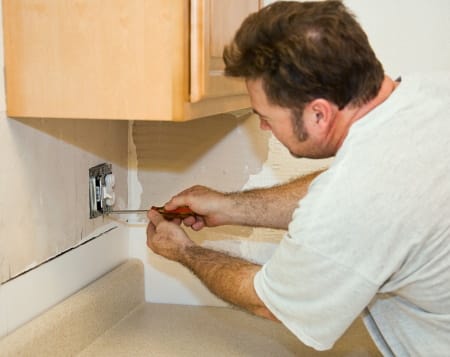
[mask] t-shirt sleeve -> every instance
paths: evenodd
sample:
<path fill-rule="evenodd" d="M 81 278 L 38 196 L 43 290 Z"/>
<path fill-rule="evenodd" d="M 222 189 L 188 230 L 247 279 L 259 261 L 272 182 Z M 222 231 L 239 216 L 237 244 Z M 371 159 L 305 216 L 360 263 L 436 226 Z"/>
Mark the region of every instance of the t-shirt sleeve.
<path fill-rule="evenodd" d="M 318 350 L 329 349 L 373 299 L 384 277 L 380 275 L 385 263 L 375 260 L 383 256 L 375 238 L 379 236 L 382 227 L 369 221 L 374 218 L 366 215 L 372 211 L 360 209 L 355 203 L 354 196 L 341 187 L 350 187 L 340 182 L 335 186 L 336 174 L 329 170 L 317 177 L 310 187 L 309 192 L 295 211 L 287 232 L 274 254 L 255 277 L 254 286 L 258 295 L 275 316 L 304 343 Z"/>
<path fill-rule="evenodd" d="M 287 233 L 274 255 L 256 276 L 254 282 L 255 289 L 258 295 L 272 313 L 305 344 L 318 350 L 330 349 L 336 341 L 346 330 L 367 305 L 376 293 L 377 287 L 347 267 L 337 263 L 328 257 L 324 256 L 307 246 L 300 244 L 292 239 Z"/>

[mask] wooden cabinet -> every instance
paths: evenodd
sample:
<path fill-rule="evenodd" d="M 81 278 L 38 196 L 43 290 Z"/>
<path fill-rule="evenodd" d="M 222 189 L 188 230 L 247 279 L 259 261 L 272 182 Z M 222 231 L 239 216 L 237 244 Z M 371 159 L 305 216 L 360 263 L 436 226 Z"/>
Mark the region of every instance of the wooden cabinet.
<path fill-rule="evenodd" d="M 243 81 L 224 77 L 221 57 L 224 44 L 228 43 L 244 18 L 261 7 L 261 0 L 32 0 L 3 0 L 3 9 L 7 110 L 9 117 L 85 118 L 100 119 L 149 120 L 168 120 L 181 121 L 246 108 L 249 104 Z"/>

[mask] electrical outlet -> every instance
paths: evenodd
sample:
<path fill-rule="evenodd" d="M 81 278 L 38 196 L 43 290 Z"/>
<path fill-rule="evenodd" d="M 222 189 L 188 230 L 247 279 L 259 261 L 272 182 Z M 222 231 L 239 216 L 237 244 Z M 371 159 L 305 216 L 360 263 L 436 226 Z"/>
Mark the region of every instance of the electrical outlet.
<path fill-rule="evenodd" d="M 114 193 L 115 178 L 112 172 L 112 164 L 104 163 L 89 169 L 89 193 L 90 215 L 91 219 L 107 214 L 111 211 L 115 201 L 115 191 Z"/>

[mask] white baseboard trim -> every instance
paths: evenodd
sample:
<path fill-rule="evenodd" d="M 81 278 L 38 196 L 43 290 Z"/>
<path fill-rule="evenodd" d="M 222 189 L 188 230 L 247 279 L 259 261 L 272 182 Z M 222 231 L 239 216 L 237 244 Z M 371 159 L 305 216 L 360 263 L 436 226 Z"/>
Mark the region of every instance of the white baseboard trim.
<path fill-rule="evenodd" d="M 128 228 L 124 225 L 112 223 L 102 227 L 98 231 L 85 238 L 80 245 L 26 273 L 12 280 L 0 285 L 0 337 L 5 336 L 17 328 L 74 293 L 123 262 L 128 258 Z"/>

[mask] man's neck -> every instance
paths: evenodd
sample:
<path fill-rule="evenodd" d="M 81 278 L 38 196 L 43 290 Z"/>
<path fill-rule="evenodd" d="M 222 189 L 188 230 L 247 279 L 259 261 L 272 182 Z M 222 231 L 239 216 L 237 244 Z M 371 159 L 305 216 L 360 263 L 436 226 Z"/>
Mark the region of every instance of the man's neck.
<path fill-rule="evenodd" d="M 351 124 L 363 117 L 372 110 L 381 104 L 391 95 L 398 85 L 400 83 L 393 81 L 389 76 L 385 76 L 377 96 L 367 103 L 359 107 L 353 109 L 353 112 L 351 118 Z"/>
<path fill-rule="evenodd" d="M 378 93 L 376 97 L 361 106 L 355 107 L 348 106 L 339 111 L 336 118 L 336 130 L 337 136 L 336 145 L 337 149 L 341 146 L 346 137 L 351 126 L 357 121 L 362 118 L 372 110 L 383 103 L 393 92 L 395 90 L 399 83 L 394 81 L 389 77 L 385 76 Z"/>

